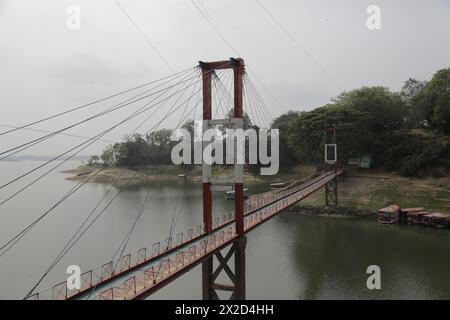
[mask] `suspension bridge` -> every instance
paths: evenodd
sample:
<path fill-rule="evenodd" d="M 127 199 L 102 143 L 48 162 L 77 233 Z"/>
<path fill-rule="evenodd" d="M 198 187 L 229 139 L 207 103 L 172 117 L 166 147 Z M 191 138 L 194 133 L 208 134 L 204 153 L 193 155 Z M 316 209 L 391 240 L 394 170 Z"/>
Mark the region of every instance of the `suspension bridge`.
<path fill-rule="evenodd" d="M 325 142 L 325 166 L 314 175 L 286 187 L 276 192 L 266 193 L 254 198 L 244 199 L 244 164 L 234 164 L 234 178 L 227 182 L 234 190 L 234 211 L 224 215 L 213 214 L 212 191 L 219 186 L 213 176 L 212 165 L 202 164 L 203 224 L 139 250 L 136 254 L 125 254 L 128 241 L 152 198 L 152 194 L 148 193 L 135 220 L 112 258 L 105 264 L 81 274 L 81 288 L 71 290 L 65 280 L 44 290 L 38 290 L 41 282 L 108 208 L 121 191 L 117 192 L 107 204 L 103 204 L 108 194 L 112 194 L 115 181 L 63 248 L 36 284 L 24 298 L 29 299 L 93 299 L 116 300 L 144 299 L 201 263 L 203 270 L 203 298 L 208 299 L 217 298 L 216 290 L 232 291 L 232 298 L 245 298 L 245 287 L 237 285 L 238 273 L 245 271 L 245 259 L 240 255 L 239 247 L 245 247 L 247 233 L 318 190 L 324 188 L 326 205 L 337 205 L 337 178 L 343 171 L 337 166 L 335 136 L 335 129 L 327 129 L 325 136 L 332 135 L 332 143 Z M 142 128 L 150 128 L 143 133 L 143 137 L 157 129 L 165 120 L 175 114 L 180 115 L 177 124 L 177 128 L 191 117 L 195 120 L 197 107 L 201 105 L 200 119 L 203 123 L 203 131 L 215 125 L 232 125 L 235 129 L 244 128 L 243 117 L 247 115 L 261 126 L 270 126 L 270 112 L 247 76 L 243 59 L 231 59 L 222 61 L 210 62 L 200 62 L 198 66 L 108 97 L 2 132 L 0 136 L 12 133 L 69 114 L 138 90 L 139 93 L 82 120 L 54 131 L 39 131 L 47 134 L 1 152 L 0 161 L 58 135 L 69 135 L 69 130 L 103 116 L 140 103 L 144 103 L 124 119 L 91 137 L 81 137 L 84 141 L 29 171 L 1 185 L 1 190 L 36 172 L 57 162 L 54 166 L 4 199 L 0 199 L 0 205 L 12 200 L 92 144 L 99 141 L 116 128 L 141 116 L 145 117 L 130 134 L 140 133 Z M 42 223 L 47 215 L 52 214 L 57 207 L 105 169 L 100 168 L 92 174 L 81 180 L 40 216 L 0 247 L 0 256 L 4 255 L 38 223 Z M 215 282 L 220 272 L 225 272 L 235 285 L 222 285 Z M 235 259 L 233 272 L 228 264 L 233 254 Z M 213 269 L 213 257 L 218 258 L 219 266 Z M 229 247 L 228 253 L 224 256 L 220 252 Z M 156 119 L 152 127 L 146 123 Z"/>

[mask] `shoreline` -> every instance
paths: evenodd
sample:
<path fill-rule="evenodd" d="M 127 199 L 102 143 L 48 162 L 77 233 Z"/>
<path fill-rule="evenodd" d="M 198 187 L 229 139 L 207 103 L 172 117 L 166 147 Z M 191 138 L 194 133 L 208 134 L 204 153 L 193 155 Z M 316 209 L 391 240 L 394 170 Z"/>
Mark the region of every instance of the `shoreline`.
<path fill-rule="evenodd" d="M 340 216 L 347 217 L 362 217 L 374 219 L 378 210 L 387 203 L 394 203 L 406 208 L 417 207 L 422 207 L 434 212 L 450 212 L 450 177 L 434 178 L 430 177 L 418 178 L 403 177 L 394 172 L 376 171 L 363 171 L 339 178 L 338 197 L 340 205 L 336 208 L 323 206 L 325 197 L 324 190 L 319 190 L 289 210 L 302 211 L 310 214 L 334 217 Z M 195 183 L 201 182 L 202 170 L 198 167 L 187 167 L 171 165 L 149 166 L 130 168 L 104 167 L 100 165 L 83 165 L 75 169 L 63 171 L 66 175 L 65 179 L 71 181 L 78 181 L 89 179 L 89 182 L 132 186 L 159 181 L 183 181 Z M 314 172 L 314 168 L 310 166 L 297 166 L 281 169 L 276 176 L 258 176 L 245 171 L 245 179 L 247 183 L 270 183 L 282 182 L 287 185 L 301 180 L 309 176 Z M 230 180 L 233 175 L 233 170 L 225 167 L 216 167 L 213 174 L 220 181 Z M 94 173 L 101 168 L 101 173 Z M 133 181 L 129 182 L 132 177 Z"/>
<path fill-rule="evenodd" d="M 314 205 L 297 204 L 287 209 L 287 212 L 304 215 L 324 217 L 328 218 L 345 219 L 354 219 L 356 218 L 369 220 L 373 221 L 377 221 L 378 213 L 377 211 L 365 208 L 360 208 L 348 206 L 336 206 Z"/>
<path fill-rule="evenodd" d="M 61 173 L 70 175 L 63 179 L 71 181 L 79 181 L 89 179 L 89 182 L 106 183 L 111 183 L 115 181 L 127 181 L 132 178 L 134 180 L 131 185 L 159 180 L 176 181 L 202 182 L 202 169 L 198 167 L 185 167 L 172 165 L 147 166 L 134 168 L 118 167 L 103 167 L 100 165 L 81 165 L 80 167 L 73 169 L 61 171 Z M 290 183 L 310 175 L 314 168 L 306 166 L 293 169 L 294 175 L 290 172 L 281 172 L 274 177 L 270 176 L 261 176 L 252 174 L 246 171 L 244 173 L 244 178 L 249 182 L 266 182 L 270 183 L 281 182 Z M 234 172 L 232 168 L 227 168 L 219 167 L 214 169 L 214 175 L 220 180 L 227 181 L 233 178 Z M 101 171 L 96 173 L 99 169 Z"/>

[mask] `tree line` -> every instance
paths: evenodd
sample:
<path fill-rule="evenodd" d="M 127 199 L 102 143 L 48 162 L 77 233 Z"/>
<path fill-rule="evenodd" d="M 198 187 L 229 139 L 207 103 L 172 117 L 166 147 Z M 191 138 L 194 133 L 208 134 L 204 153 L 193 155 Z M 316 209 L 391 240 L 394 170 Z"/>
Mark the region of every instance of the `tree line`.
<path fill-rule="evenodd" d="M 309 111 L 290 111 L 274 119 L 272 127 L 280 130 L 280 163 L 284 168 L 297 164 L 315 164 L 323 161 L 323 137 L 325 128 L 337 128 L 338 157 L 341 163 L 345 165 L 349 159 L 367 155 L 371 157 L 374 167 L 386 170 L 393 170 L 407 176 L 415 176 L 423 174 L 442 176 L 450 170 L 450 68 L 438 70 L 428 82 L 410 79 L 405 82 L 400 92 L 394 92 L 384 87 L 365 87 L 342 93 L 328 104 Z M 133 167 L 145 165 L 171 164 L 170 152 L 175 142 L 169 141 L 173 130 L 163 129 L 144 136 L 136 134 L 125 141 L 108 146 L 99 157 L 92 157 L 90 162 L 102 161 L 104 165 Z M 258 129 L 245 114 L 245 127 Z M 193 133 L 193 123 L 191 119 L 182 126 Z"/>
<path fill-rule="evenodd" d="M 321 148 L 325 128 L 337 128 L 338 156 L 342 164 L 346 164 L 349 158 L 357 158 L 364 155 L 370 156 L 375 167 L 386 170 L 395 170 L 406 176 L 415 176 L 423 174 L 442 176 L 450 169 L 450 68 L 437 71 L 430 81 L 407 80 L 399 92 L 393 92 L 384 87 L 365 87 L 342 93 L 330 103 L 308 112 L 297 112 L 291 111 L 276 118 L 273 123 L 273 127 L 279 128 L 281 133 L 280 148 L 280 163 L 285 166 L 297 163 L 316 163 L 322 161 L 324 156 Z"/>

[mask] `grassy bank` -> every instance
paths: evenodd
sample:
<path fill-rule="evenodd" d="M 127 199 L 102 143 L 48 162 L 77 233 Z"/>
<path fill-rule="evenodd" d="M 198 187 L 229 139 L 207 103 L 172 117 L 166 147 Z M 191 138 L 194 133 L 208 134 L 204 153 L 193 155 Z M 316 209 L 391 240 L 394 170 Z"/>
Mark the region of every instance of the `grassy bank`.
<path fill-rule="evenodd" d="M 410 178 L 402 177 L 396 174 L 388 173 L 364 173 L 364 174 L 343 178 L 339 180 L 338 187 L 338 201 L 340 206 L 366 209 L 371 211 L 379 209 L 388 203 L 390 204 L 394 203 L 404 207 L 424 207 L 428 210 L 443 212 L 450 212 L 450 177 L 438 178 Z M 301 205 L 313 205 L 318 206 L 324 204 L 324 190 L 320 190 L 303 201 Z"/>

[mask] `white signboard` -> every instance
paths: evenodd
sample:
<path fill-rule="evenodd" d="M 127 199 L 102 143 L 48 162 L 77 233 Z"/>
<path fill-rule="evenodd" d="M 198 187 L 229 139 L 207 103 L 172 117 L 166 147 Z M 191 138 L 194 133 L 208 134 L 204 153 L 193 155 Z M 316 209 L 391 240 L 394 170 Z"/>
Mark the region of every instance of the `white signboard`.
<path fill-rule="evenodd" d="M 331 164 L 333 164 L 337 162 L 337 144 L 325 144 L 325 162 Z"/>

